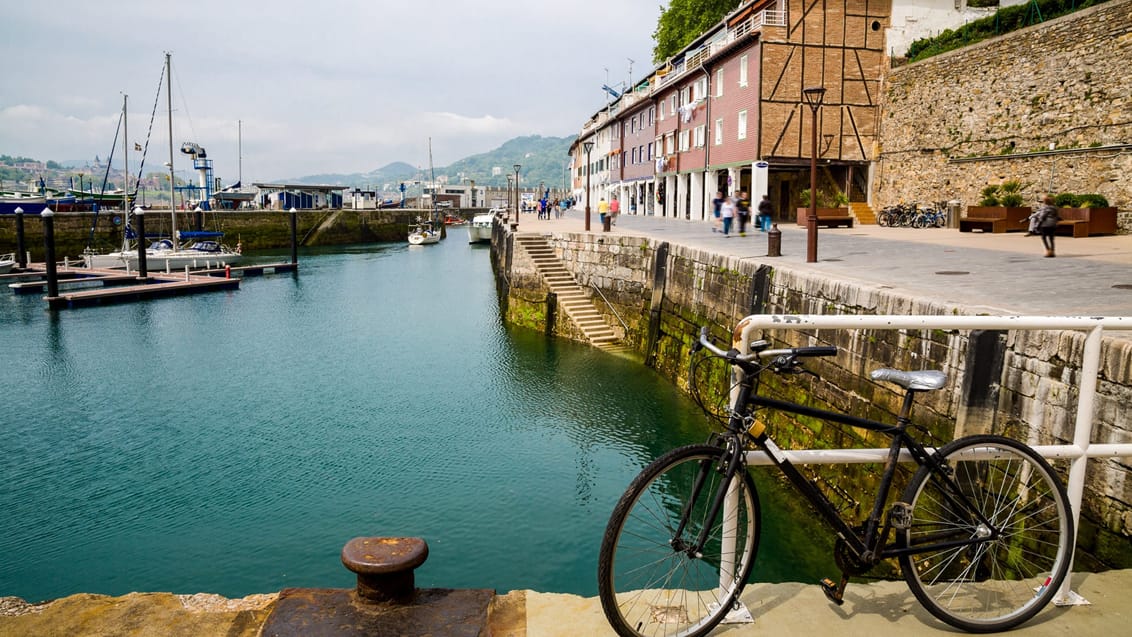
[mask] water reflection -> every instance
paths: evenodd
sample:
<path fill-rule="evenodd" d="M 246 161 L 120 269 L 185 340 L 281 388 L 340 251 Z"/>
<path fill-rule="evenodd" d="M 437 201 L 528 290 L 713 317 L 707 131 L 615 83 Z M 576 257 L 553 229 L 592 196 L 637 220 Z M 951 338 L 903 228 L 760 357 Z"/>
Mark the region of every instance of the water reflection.
<path fill-rule="evenodd" d="M 448 241 L 413 252 L 399 245 L 302 254 L 302 275 L 251 277 L 237 291 L 66 311 L 49 319 L 37 298 L 34 312 L 8 299 L 4 308 L 33 315 L 25 323 L 1 316 L 0 349 L 42 373 L 6 405 L 10 415 L 0 430 L 0 475 L 6 476 L 0 502 L 0 593 L 38 600 L 79 592 L 121 594 L 135 589 L 238 596 L 296 586 L 350 587 L 353 578 L 336 557 L 344 541 L 359 535 L 419 535 L 430 543 L 430 559 L 418 573 L 419 586 L 542 590 L 594 595 L 597 550 L 612 506 L 640 467 L 670 448 L 707 437 L 702 418 L 692 404 L 649 369 L 588 347 L 502 326 L 487 250 L 470 248 L 455 231 Z"/>

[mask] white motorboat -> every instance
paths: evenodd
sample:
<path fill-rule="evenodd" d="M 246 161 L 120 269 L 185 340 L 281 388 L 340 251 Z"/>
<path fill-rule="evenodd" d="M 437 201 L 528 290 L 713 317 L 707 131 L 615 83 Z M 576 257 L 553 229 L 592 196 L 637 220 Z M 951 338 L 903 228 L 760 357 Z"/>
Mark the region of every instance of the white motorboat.
<path fill-rule="evenodd" d="M 15 266 L 17 262 L 14 253 L 10 253 L 6 254 L 0 255 L 0 274 L 5 274 L 10 272 Z"/>
<path fill-rule="evenodd" d="M 490 242 L 492 234 L 492 229 L 495 217 L 500 213 L 505 211 L 501 208 L 492 208 L 488 213 L 479 214 L 474 216 L 468 229 L 469 241 L 470 244 L 481 242 Z"/>

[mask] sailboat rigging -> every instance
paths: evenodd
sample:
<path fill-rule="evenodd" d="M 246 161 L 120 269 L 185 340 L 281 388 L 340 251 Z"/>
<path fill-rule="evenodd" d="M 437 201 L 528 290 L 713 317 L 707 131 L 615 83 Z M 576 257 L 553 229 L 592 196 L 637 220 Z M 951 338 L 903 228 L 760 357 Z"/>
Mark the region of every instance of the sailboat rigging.
<path fill-rule="evenodd" d="M 168 121 L 169 155 L 170 233 L 170 238 L 158 239 L 146 248 L 146 259 L 151 268 L 180 269 L 187 267 L 220 267 L 236 263 L 242 256 L 238 245 L 235 251 L 217 241 L 224 233 L 178 231 L 176 209 L 172 107 L 171 54 L 166 51 L 164 71 L 166 86 Z M 130 240 L 145 241 L 145 237 L 134 237 L 129 223 L 131 212 L 129 208 L 128 179 L 129 172 L 126 166 L 127 184 L 123 197 L 126 210 L 126 219 L 121 250 L 105 254 L 95 254 L 89 249 L 84 256 L 88 267 L 112 268 L 123 267 L 130 269 L 137 267 L 138 254 L 136 249 L 130 249 Z M 123 112 L 123 129 L 126 108 L 124 101 Z"/>
<path fill-rule="evenodd" d="M 438 243 L 442 237 L 443 225 L 437 222 L 436 203 L 437 189 L 432 158 L 431 139 L 429 137 L 428 146 L 430 171 L 432 184 L 432 191 L 430 195 L 430 210 L 428 222 L 421 221 L 419 216 L 417 226 L 409 233 L 408 242 L 412 245 L 421 245 Z"/>

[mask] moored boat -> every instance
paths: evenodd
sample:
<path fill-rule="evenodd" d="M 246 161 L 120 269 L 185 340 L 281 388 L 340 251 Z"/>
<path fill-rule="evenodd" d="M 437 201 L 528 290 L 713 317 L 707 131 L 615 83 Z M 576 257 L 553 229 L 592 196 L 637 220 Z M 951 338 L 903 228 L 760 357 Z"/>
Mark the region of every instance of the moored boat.
<path fill-rule="evenodd" d="M 497 214 L 503 212 L 503 208 L 492 208 L 489 212 L 475 215 L 468 229 L 469 239 L 469 243 L 488 242 L 491 240 L 493 222 Z"/>
<path fill-rule="evenodd" d="M 421 245 L 434 244 L 439 242 L 441 237 L 441 233 L 433 227 L 431 223 L 425 222 L 421 222 L 408 234 L 408 242 L 412 245 Z"/>
<path fill-rule="evenodd" d="M 13 253 L 0 255 L 0 274 L 7 274 L 15 267 L 16 263 L 15 254 Z"/>

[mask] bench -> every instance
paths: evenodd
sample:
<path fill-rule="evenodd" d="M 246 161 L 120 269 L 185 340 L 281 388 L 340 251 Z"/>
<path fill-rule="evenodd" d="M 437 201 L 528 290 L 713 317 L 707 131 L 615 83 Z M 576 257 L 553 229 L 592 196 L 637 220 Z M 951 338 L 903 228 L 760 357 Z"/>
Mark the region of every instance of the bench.
<path fill-rule="evenodd" d="M 961 218 L 959 222 L 959 232 L 970 232 L 977 230 L 984 232 L 999 233 L 1015 231 L 1025 231 L 1028 227 L 1028 217 L 1033 212 L 1030 208 L 1016 207 L 1001 207 L 969 206 L 965 217 Z"/>
<path fill-rule="evenodd" d="M 819 208 L 816 210 L 818 227 L 832 228 L 842 226 L 852 229 L 855 220 L 848 208 Z M 799 226 L 807 227 L 808 208 L 799 208 L 797 212 L 798 217 L 797 222 Z"/>
<path fill-rule="evenodd" d="M 1116 234 L 1116 208 L 1110 207 L 1103 208 L 1063 208 L 1059 209 L 1060 220 L 1057 226 L 1056 234 L 1075 237 L 1086 237 L 1101 234 Z"/>

